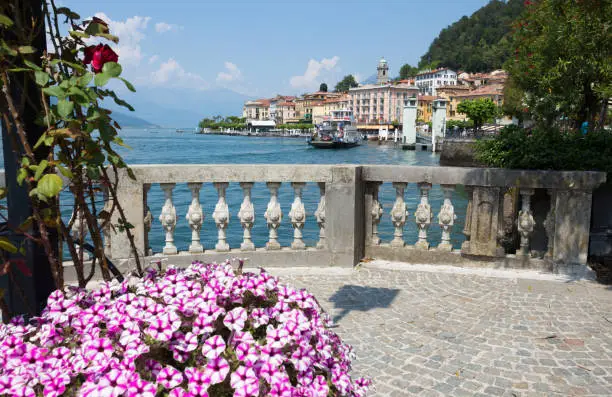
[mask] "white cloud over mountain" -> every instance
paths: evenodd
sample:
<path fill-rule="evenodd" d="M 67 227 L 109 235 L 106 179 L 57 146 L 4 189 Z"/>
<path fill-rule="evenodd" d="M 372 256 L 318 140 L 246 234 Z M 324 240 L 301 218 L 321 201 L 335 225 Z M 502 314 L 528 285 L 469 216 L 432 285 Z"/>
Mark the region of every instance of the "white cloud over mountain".
<path fill-rule="evenodd" d="M 171 24 L 164 22 L 160 22 L 155 24 L 155 28 L 156 32 L 160 33 L 164 33 L 169 31 L 178 29 L 180 27 L 177 25 Z"/>
<path fill-rule="evenodd" d="M 160 85 L 173 87 L 188 88 L 203 90 L 210 88 L 210 84 L 203 78 L 200 75 L 186 71 L 175 59 L 171 58 L 162 63 L 158 69 L 150 74 L 150 80 L 153 85 Z"/>
<path fill-rule="evenodd" d="M 217 78 L 217 82 L 230 82 L 242 79 L 242 74 L 239 68 L 233 63 L 228 61 L 224 63 L 225 69 L 224 71 L 218 73 Z"/>
<path fill-rule="evenodd" d="M 291 87 L 297 89 L 310 90 L 314 90 L 318 89 L 320 83 L 325 82 L 324 80 L 337 80 L 336 74 L 340 71 L 338 64 L 340 59 L 337 55 L 331 58 L 324 58 L 319 61 L 312 59 L 309 60 L 305 73 L 301 75 L 291 77 L 290 82 Z"/>

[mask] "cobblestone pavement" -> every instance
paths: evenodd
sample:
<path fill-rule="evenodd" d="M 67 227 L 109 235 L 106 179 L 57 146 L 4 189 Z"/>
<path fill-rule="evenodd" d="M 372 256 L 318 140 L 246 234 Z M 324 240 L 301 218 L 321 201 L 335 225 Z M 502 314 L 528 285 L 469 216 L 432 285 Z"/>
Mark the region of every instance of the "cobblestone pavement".
<path fill-rule="evenodd" d="M 296 286 L 308 288 L 338 323 L 337 331 L 357 351 L 353 374 L 372 376 L 376 386 L 375 396 L 612 396 L 612 289 L 592 282 L 563 282 L 404 270 L 388 270 L 366 265 L 356 270 L 338 271 L 319 270 L 310 272 L 279 274 L 282 280 Z"/>

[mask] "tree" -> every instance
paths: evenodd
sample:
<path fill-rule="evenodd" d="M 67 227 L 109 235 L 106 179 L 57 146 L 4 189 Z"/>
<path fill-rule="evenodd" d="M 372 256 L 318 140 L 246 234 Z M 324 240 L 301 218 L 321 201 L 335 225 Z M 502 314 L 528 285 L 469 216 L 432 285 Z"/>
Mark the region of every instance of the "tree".
<path fill-rule="evenodd" d="M 341 81 L 336 84 L 335 89 L 336 92 L 348 92 L 350 88 L 357 87 L 358 87 L 358 84 L 353 75 L 346 75 Z"/>
<path fill-rule="evenodd" d="M 401 80 L 405 80 L 415 76 L 418 73 L 419 69 L 408 64 L 404 64 L 400 69 L 400 73 L 399 78 Z"/>
<path fill-rule="evenodd" d="M 482 98 L 474 100 L 467 100 L 460 103 L 457 107 L 457 111 L 466 115 L 469 119 L 473 121 L 475 130 L 478 130 L 482 127 L 483 123 L 497 116 L 499 111 L 495 103 L 490 98 Z"/>
<path fill-rule="evenodd" d="M 538 1 L 526 1 L 526 9 L 521 19 L 515 23 L 511 42 L 514 49 L 514 58 L 507 62 L 506 67 L 517 87 L 526 93 L 525 99 L 530 112 L 536 121 L 545 126 L 550 126 L 561 118 L 571 120 L 577 128 L 586 120 L 592 129 L 596 123 L 602 124 L 606 114 L 608 98 L 612 97 L 612 40 L 610 40 L 610 20 L 612 20 L 612 6 L 610 1 L 592 0 L 542 0 Z"/>
<path fill-rule="evenodd" d="M 328 92 L 328 87 L 326 83 L 321 83 L 319 89 L 320 92 Z"/>

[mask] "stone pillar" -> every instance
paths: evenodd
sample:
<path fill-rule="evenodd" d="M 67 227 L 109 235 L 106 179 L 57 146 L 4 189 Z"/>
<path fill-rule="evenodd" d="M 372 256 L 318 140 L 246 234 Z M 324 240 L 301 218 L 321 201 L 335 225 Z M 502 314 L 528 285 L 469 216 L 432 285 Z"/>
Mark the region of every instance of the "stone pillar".
<path fill-rule="evenodd" d="M 432 150 L 437 152 L 437 144 L 444 139 L 446 127 L 446 100 L 442 98 L 439 98 L 433 101 L 432 128 Z"/>
<path fill-rule="evenodd" d="M 145 243 L 144 239 L 145 231 L 144 223 L 143 186 L 139 181 L 130 179 L 125 169 L 118 169 L 118 175 L 117 198 L 123 209 L 127 220 L 133 227 L 131 230 L 139 256 L 145 254 Z M 111 233 L 111 256 L 113 260 L 122 259 L 127 259 L 134 256 L 126 233 L 118 231 L 116 228 Z M 118 210 L 113 211 L 112 224 L 116 225 L 119 219 Z M 112 179 L 114 175 L 108 175 Z"/>
<path fill-rule="evenodd" d="M 557 264 L 568 267 L 560 271 L 572 273 L 586 264 L 588 255 L 590 224 L 592 200 L 592 192 L 580 190 L 556 190 L 554 217 L 555 221 L 553 251 L 553 261 Z M 576 268 L 576 265 L 581 265 Z"/>
<path fill-rule="evenodd" d="M 416 143 L 416 130 L 417 108 L 417 100 L 414 96 L 408 99 L 404 107 L 403 112 L 403 122 L 402 139 L 401 143 L 407 147 L 405 148 L 410 148 L 411 146 L 413 150 Z"/>
<path fill-rule="evenodd" d="M 384 212 L 382 206 L 379 201 L 379 189 L 383 182 L 368 182 L 365 188 L 365 244 L 375 246 L 380 245 L 381 240 L 378 234 L 378 226 Z"/>
<path fill-rule="evenodd" d="M 362 259 L 364 252 L 364 217 L 365 213 L 364 200 L 364 189 L 361 177 L 361 166 L 343 165 L 332 167 L 332 182 L 327 184 L 325 195 L 326 199 L 326 234 L 328 247 L 332 254 L 333 265 L 342 266 L 354 266 Z"/>
<path fill-rule="evenodd" d="M 481 256 L 496 257 L 503 256 L 503 251 L 498 244 L 498 234 L 500 210 L 500 188 L 496 187 L 482 187 L 474 186 L 471 213 L 471 223 L 469 251 L 467 253 L 471 255 Z"/>

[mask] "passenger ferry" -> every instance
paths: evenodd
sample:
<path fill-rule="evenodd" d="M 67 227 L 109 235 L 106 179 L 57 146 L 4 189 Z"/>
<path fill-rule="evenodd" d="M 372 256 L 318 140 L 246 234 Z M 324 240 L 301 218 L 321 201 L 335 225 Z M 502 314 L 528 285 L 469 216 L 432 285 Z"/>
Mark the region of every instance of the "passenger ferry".
<path fill-rule="evenodd" d="M 316 148 L 348 148 L 358 146 L 362 136 L 358 133 L 352 113 L 352 111 L 345 109 L 332 111 L 332 116 L 325 116 L 322 123 L 316 126 L 315 133 L 307 140 L 308 144 Z"/>

